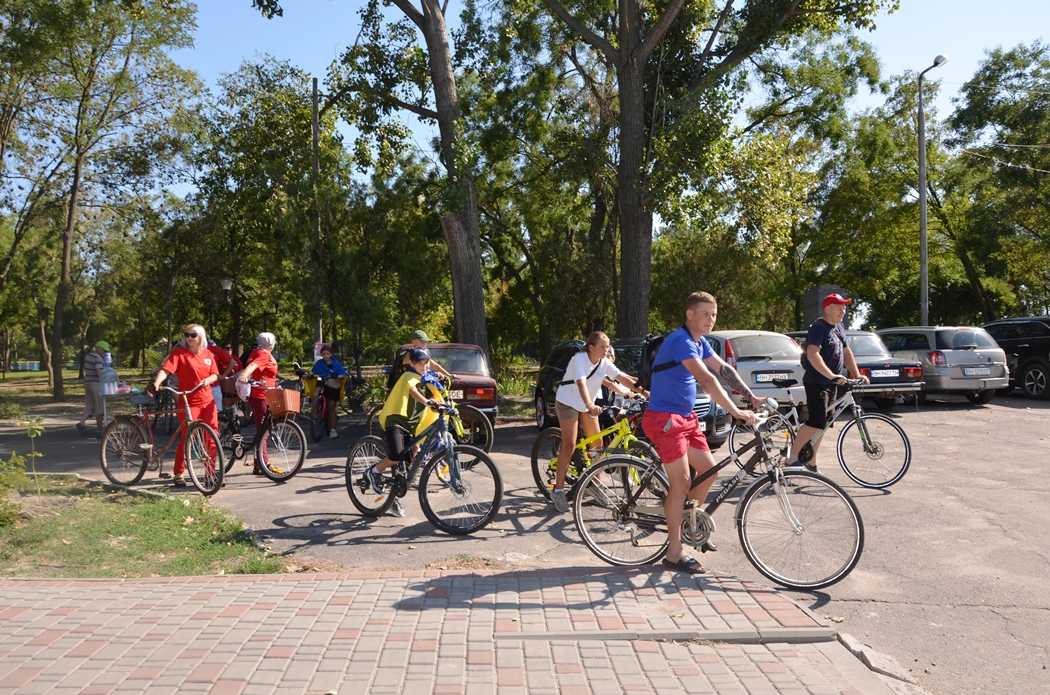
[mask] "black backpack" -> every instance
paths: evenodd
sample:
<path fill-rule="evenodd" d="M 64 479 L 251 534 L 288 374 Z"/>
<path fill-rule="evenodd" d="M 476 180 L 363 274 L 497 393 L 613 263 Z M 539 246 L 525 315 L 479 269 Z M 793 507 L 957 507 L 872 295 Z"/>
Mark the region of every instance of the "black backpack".
<path fill-rule="evenodd" d="M 651 389 L 652 374 L 672 368 L 677 365 L 678 361 L 671 361 L 658 364 L 655 362 L 657 354 L 668 334 L 650 334 L 643 340 L 642 353 L 637 381 L 638 386 L 647 390 Z"/>

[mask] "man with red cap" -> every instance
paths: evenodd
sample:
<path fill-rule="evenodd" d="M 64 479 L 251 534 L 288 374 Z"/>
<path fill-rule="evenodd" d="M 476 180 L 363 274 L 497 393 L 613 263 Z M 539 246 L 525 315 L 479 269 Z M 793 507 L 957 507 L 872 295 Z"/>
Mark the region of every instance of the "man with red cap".
<path fill-rule="evenodd" d="M 828 404 L 834 399 L 837 386 L 847 383 L 843 373 L 844 367 L 852 379 L 868 380 L 859 371 L 854 355 L 847 342 L 846 333 L 842 323 L 850 300 L 837 293 L 832 293 L 825 296 L 822 302 L 822 317 L 813 322 L 808 329 L 806 348 L 801 360 L 804 371 L 803 383 L 807 398 L 808 418 L 799 431 L 793 444 L 789 461 L 795 463 L 803 446 L 812 441 L 812 457 L 804 464 L 811 470 L 816 470 L 816 461 L 819 439 L 813 440 L 814 436 L 826 428 L 828 415 L 827 410 Z"/>

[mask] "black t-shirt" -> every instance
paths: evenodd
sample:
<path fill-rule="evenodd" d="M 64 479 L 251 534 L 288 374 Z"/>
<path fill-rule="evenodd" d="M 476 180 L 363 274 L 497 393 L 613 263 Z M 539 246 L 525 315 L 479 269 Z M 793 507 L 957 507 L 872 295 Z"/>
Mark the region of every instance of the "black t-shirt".
<path fill-rule="evenodd" d="M 835 374 L 844 375 L 844 349 L 846 345 L 846 333 L 841 323 L 832 326 L 821 317 L 811 324 L 808 330 L 807 339 L 807 351 L 809 346 L 819 346 L 820 354 L 828 368 Z M 833 383 L 818 371 L 810 364 L 807 354 L 804 352 L 801 358 L 801 363 L 804 369 L 803 383 L 825 385 Z"/>

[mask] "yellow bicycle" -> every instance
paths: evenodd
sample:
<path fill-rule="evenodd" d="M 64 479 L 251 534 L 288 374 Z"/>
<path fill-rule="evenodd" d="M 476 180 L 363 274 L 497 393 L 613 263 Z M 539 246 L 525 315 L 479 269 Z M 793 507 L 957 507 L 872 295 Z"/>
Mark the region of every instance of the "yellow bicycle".
<path fill-rule="evenodd" d="M 632 402 L 627 408 L 617 407 L 606 408 L 605 412 L 611 413 L 615 420 L 614 424 L 601 430 L 592 436 L 578 439 L 572 455 L 566 477 L 566 484 L 569 489 L 568 498 L 573 499 L 577 481 L 589 467 L 595 464 L 605 455 L 614 453 L 631 455 L 648 461 L 658 462 L 659 458 L 653 446 L 635 433 L 640 430 L 641 417 L 644 411 L 644 401 Z M 557 427 L 551 427 L 541 431 L 534 442 L 531 453 L 532 472 L 538 491 L 548 500 L 555 483 L 558 464 L 558 453 L 561 446 L 561 430 Z"/>

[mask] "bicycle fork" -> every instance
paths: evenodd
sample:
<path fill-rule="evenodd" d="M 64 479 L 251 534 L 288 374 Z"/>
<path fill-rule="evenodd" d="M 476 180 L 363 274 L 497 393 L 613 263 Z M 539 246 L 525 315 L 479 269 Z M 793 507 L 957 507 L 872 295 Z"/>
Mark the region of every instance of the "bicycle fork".
<path fill-rule="evenodd" d="M 804 529 L 800 521 L 793 511 L 792 506 L 787 497 L 788 486 L 785 481 L 781 470 L 778 467 L 775 472 L 775 478 L 773 484 L 778 503 L 785 518 L 790 524 L 795 535 L 801 535 Z"/>

